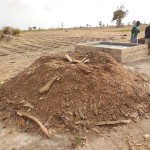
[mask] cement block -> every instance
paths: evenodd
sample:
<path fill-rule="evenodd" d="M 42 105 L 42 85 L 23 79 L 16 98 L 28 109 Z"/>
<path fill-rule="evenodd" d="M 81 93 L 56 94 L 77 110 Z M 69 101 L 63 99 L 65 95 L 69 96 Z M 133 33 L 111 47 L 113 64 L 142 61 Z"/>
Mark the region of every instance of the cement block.
<path fill-rule="evenodd" d="M 112 52 L 110 51 L 112 50 L 108 48 L 104 48 L 103 51 L 103 52 L 108 53 Z"/>
<path fill-rule="evenodd" d="M 112 53 L 117 54 L 119 53 L 120 55 L 122 53 L 122 49 L 110 49 L 110 53 L 114 54 Z"/>
<path fill-rule="evenodd" d="M 93 46 L 96 44 L 100 44 L 102 42 L 100 41 L 96 41 L 98 42 L 93 42 L 81 44 L 75 46 L 75 49 L 78 51 L 88 52 L 93 51 L 101 51 L 107 53 L 117 60 L 119 62 L 124 62 L 129 61 L 142 56 L 144 55 L 148 55 L 148 54 L 150 51 L 148 49 L 148 45 L 146 44 L 139 45 L 135 44 L 127 43 L 119 43 L 110 42 L 106 42 L 107 45 L 111 45 L 113 43 L 113 45 L 119 45 L 121 44 L 125 46 L 133 46 L 128 48 L 123 49 L 119 49 L 101 47 L 97 47 Z M 105 43 L 104 41 L 103 43 Z"/>
<path fill-rule="evenodd" d="M 144 48 L 148 49 L 148 44 L 143 44 L 143 48 Z"/>

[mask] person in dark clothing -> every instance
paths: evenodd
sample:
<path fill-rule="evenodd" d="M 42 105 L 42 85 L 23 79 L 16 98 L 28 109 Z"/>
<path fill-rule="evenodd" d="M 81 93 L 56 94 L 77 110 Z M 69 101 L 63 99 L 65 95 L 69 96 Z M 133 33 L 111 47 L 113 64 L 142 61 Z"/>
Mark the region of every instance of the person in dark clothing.
<path fill-rule="evenodd" d="M 147 26 L 145 30 L 145 44 L 150 44 L 150 26 Z"/>

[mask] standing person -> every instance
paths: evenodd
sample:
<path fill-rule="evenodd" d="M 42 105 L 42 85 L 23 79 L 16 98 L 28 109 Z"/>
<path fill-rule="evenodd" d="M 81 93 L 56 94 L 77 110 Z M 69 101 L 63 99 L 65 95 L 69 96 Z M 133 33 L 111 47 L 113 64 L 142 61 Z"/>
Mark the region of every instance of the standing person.
<path fill-rule="evenodd" d="M 137 39 L 138 33 L 140 33 L 139 27 L 140 25 L 140 21 L 137 21 L 136 24 L 137 25 L 133 27 L 131 31 L 131 43 L 138 43 L 138 37 Z"/>
<path fill-rule="evenodd" d="M 145 44 L 150 44 L 150 26 L 147 26 L 145 30 Z"/>

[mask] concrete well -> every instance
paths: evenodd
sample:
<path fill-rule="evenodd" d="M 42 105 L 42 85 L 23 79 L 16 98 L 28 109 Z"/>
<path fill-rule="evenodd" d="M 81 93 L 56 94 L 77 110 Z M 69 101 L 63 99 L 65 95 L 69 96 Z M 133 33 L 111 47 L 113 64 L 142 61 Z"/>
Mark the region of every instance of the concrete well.
<path fill-rule="evenodd" d="M 98 42 L 81 43 L 76 45 L 75 48 L 76 51 L 86 52 L 95 51 L 101 51 L 109 54 L 119 62 L 126 62 L 131 61 L 142 56 L 145 56 L 149 54 L 148 44 L 140 44 L 126 43 L 122 43 L 110 42 L 96 41 Z"/>

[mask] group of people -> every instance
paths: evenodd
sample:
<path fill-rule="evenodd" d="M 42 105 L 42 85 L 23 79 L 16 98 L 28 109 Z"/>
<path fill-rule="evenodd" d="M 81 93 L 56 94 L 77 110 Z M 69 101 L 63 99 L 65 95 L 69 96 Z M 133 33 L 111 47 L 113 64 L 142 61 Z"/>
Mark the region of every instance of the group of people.
<path fill-rule="evenodd" d="M 131 43 L 138 43 L 138 37 L 137 39 L 138 33 L 140 33 L 140 28 L 139 30 L 140 22 L 141 21 L 137 21 L 135 26 L 132 28 L 131 33 Z M 146 44 L 150 43 L 150 26 L 147 26 L 145 30 L 145 44 Z"/>

